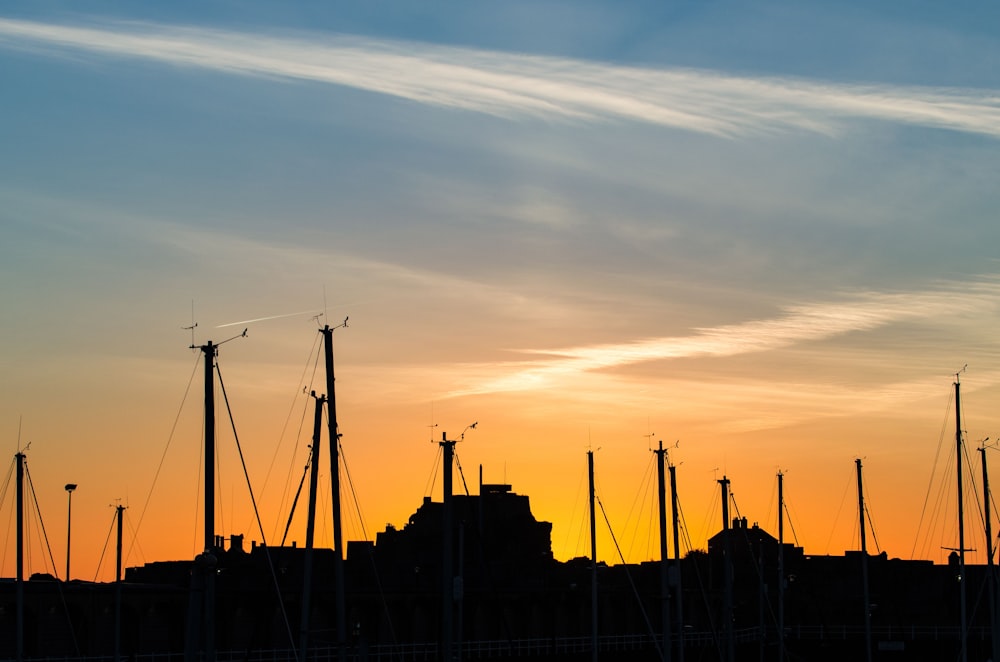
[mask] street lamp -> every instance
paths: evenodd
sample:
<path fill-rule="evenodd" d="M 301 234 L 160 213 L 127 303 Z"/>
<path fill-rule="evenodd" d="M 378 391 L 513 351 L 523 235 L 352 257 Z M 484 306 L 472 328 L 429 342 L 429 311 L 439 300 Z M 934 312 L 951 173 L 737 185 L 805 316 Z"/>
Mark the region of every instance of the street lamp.
<path fill-rule="evenodd" d="M 71 515 L 72 495 L 73 491 L 77 488 L 77 484 L 66 484 L 65 489 L 68 494 L 67 528 L 66 561 L 66 581 L 70 581 L 70 551 L 71 529 Z"/>

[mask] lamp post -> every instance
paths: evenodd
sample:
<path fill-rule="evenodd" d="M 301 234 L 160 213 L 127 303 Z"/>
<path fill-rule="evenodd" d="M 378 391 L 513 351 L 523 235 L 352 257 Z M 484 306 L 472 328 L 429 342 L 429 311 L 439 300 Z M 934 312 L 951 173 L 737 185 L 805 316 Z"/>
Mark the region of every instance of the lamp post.
<path fill-rule="evenodd" d="M 70 581 L 70 552 L 71 530 L 71 515 L 72 495 L 73 491 L 77 488 L 77 484 L 66 484 L 65 489 L 68 494 L 67 527 L 66 561 L 66 576 L 65 581 Z"/>

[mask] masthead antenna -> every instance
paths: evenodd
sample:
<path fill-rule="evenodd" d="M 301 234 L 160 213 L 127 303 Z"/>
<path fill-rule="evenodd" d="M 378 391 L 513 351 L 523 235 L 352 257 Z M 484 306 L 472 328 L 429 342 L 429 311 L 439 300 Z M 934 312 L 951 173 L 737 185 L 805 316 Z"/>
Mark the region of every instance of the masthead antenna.
<path fill-rule="evenodd" d="M 194 318 L 194 302 L 192 299 L 191 304 L 191 326 L 180 327 L 184 330 L 188 330 L 191 331 L 191 343 L 190 347 L 193 351 L 196 348 L 194 341 L 194 329 L 198 327 L 198 325 Z"/>

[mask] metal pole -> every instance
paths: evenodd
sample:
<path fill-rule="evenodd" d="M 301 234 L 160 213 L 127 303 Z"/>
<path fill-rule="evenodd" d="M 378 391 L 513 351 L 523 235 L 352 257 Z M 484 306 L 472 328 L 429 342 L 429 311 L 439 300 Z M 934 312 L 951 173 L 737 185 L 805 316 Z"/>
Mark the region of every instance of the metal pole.
<path fill-rule="evenodd" d="M 682 584 L 679 531 L 679 508 L 676 478 L 676 467 L 670 464 L 669 469 L 671 489 L 673 538 L 674 546 L 674 554 L 676 573 L 676 580 L 675 593 L 677 621 L 678 657 L 679 662 L 684 662 L 684 639 L 683 606 Z"/>
<path fill-rule="evenodd" d="M 215 662 L 215 582 L 216 560 L 214 553 L 216 545 L 214 526 L 215 516 L 215 426 L 214 369 L 218 350 L 218 346 L 209 341 L 201 347 L 205 358 L 204 377 L 205 441 L 204 456 L 205 470 L 204 483 L 205 494 L 204 513 L 204 550 L 197 560 L 195 572 L 204 573 L 204 585 L 202 624 L 204 662 Z"/>
<path fill-rule="evenodd" d="M 117 532 L 116 549 L 116 575 L 115 598 L 115 623 L 114 646 L 114 662 L 121 660 L 121 614 L 122 592 L 122 525 L 124 506 L 118 505 L 116 508 Z"/>
<path fill-rule="evenodd" d="M 729 486 L 730 482 L 724 474 L 724 478 L 718 481 L 721 487 L 724 546 L 724 578 L 725 582 L 722 626 L 726 641 L 726 659 L 730 662 L 735 662 L 735 634 L 733 624 L 734 609 L 733 604 L 733 580 L 732 537 L 730 533 L 729 502 Z"/>
<path fill-rule="evenodd" d="M 959 564 L 960 612 L 961 645 L 960 658 L 962 662 L 967 662 L 966 592 L 965 559 L 964 504 L 962 468 L 963 458 L 963 452 L 960 399 L 960 383 L 956 374 L 955 389 L 956 427 L 956 451 L 958 514 L 959 540 Z"/>
<path fill-rule="evenodd" d="M 16 662 L 22 662 L 24 658 L 24 564 L 24 494 L 24 469 L 25 455 L 19 452 L 15 455 L 16 463 L 16 523 L 17 531 L 16 572 Z"/>
<path fill-rule="evenodd" d="M 592 600 L 591 619 L 591 635 L 592 661 L 596 662 L 598 658 L 598 598 L 596 530 L 595 503 L 595 488 L 593 451 L 588 451 L 589 496 L 590 512 L 590 531 L 592 570 L 591 593 Z"/>
<path fill-rule="evenodd" d="M 453 480 L 452 469 L 455 441 L 447 441 L 446 434 L 442 432 L 442 439 L 439 443 L 443 450 L 443 498 L 442 585 L 442 661 L 449 662 L 453 659 L 453 615 L 454 605 L 452 532 L 452 502 Z"/>
<path fill-rule="evenodd" d="M 1000 661 L 1000 638 L 998 632 L 996 594 L 996 570 L 994 560 L 994 551 L 992 531 L 989 484 L 985 440 L 984 446 L 980 448 L 983 483 L 985 530 L 987 553 L 989 606 L 991 630 L 992 659 Z"/>
<path fill-rule="evenodd" d="M 658 497 L 658 511 L 660 542 L 660 557 L 661 603 L 663 660 L 667 662 L 671 661 L 671 639 L 669 585 L 666 516 L 666 501 L 665 472 L 664 468 L 666 452 L 661 441 L 659 443 L 659 449 L 653 452 L 657 453 Z"/>
<path fill-rule="evenodd" d="M 204 551 L 209 552 L 215 547 L 214 515 L 215 511 L 214 501 L 215 497 L 215 422 L 214 377 L 215 358 L 217 354 L 217 346 L 213 345 L 212 341 L 208 341 L 201 349 L 205 355 L 204 378 L 205 437 L 204 460 L 204 488 L 205 492 L 204 515 Z"/>
<path fill-rule="evenodd" d="M 784 662 L 784 600 L 785 594 L 784 557 L 784 511 L 783 488 L 783 474 L 779 471 L 778 476 L 778 511 L 779 516 L 778 525 L 778 628 L 778 662 Z"/>
<path fill-rule="evenodd" d="M 323 405 L 326 397 L 316 395 L 314 390 L 311 394 L 315 399 L 314 430 L 311 451 L 310 483 L 303 577 L 302 610 L 300 628 L 300 649 L 299 660 L 305 661 L 307 657 L 310 622 L 312 573 L 316 504 L 317 498 L 318 472 L 321 446 L 320 439 L 322 425 Z"/>
<path fill-rule="evenodd" d="M 861 552 L 864 609 L 865 629 L 866 659 L 871 662 L 872 658 L 872 640 L 868 569 L 868 556 L 866 544 L 865 509 L 864 504 L 862 474 L 862 462 L 859 457 L 856 461 L 857 482 Z"/>
<path fill-rule="evenodd" d="M 332 506 L 334 549 L 334 570 L 336 613 L 336 623 L 338 654 L 340 661 L 346 660 L 346 608 L 344 566 L 344 552 L 342 538 L 342 516 L 339 462 L 339 425 L 337 417 L 333 343 L 333 328 L 326 324 L 321 331 L 324 337 L 325 361 L 328 409 L 329 413 L 328 422 L 330 450 Z M 346 318 L 342 326 L 346 326 Z"/>
<path fill-rule="evenodd" d="M 78 485 L 74 484 L 66 484 L 65 489 L 68 494 L 67 527 L 66 560 L 66 567 L 65 582 L 70 580 L 71 532 L 71 516 L 72 494 Z"/>

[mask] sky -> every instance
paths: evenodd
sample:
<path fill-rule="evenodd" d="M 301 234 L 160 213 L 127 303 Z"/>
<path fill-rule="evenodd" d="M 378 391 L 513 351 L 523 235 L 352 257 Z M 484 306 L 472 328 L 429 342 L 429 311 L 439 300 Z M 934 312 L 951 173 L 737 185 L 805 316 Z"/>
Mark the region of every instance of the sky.
<path fill-rule="evenodd" d="M 599 508 L 598 556 L 610 564 L 657 559 L 654 448 L 662 440 L 676 469 L 685 549 L 701 549 L 722 526 L 719 479 L 728 477 L 736 513 L 777 536 L 776 476 L 783 474 L 788 539 L 814 555 L 859 549 L 856 461 L 862 461 L 871 552 L 939 561 L 958 543 L 954 382 L 960 380 L 969 563 L 985 563 L 979 446 L 991 465 L 1000 433 L 1000 254 L 1000 61 L 999 8 L 984 3 L 789 2 L 296 2 L 83 2 L 5 2 L 0 9 L 0 427 L 10 457 L 0 496 L 0 520 L 7 527 L 0 576 L 14 575 L 13 456 L 25 448 L 30 482 L 28 571 L 65 575 L 67 533 L 71 533 L 72 578 L 112 579 L 115 505 L 125 505 L 125 565 L 194 557 L 201 550 L 202 356 L 192 345 L 224 342 L 217 361 L 233 422 L 219 394 L 217 532 L 279 545 L 309 449 L 314 391 L 324 393 L 318 328 L 349 323 L 335 331 L 337 413 L 344 462 L 345 540 L 373 539 L 388 524 L 401 528 L 426 495 L 441 500 L 440 435 L 459 440 L 455 490 L 477 493 L 479 479 L 528 495 L 536 518 L 552 522 L 553 553 L 561 561 L 587 554 L 587 452 L 594 452 Z M 331 545 L 328 446 L 321 460 L 319 544 Z M 298 508 L 287 538 L 304 544 L 304 508 Z"/>

